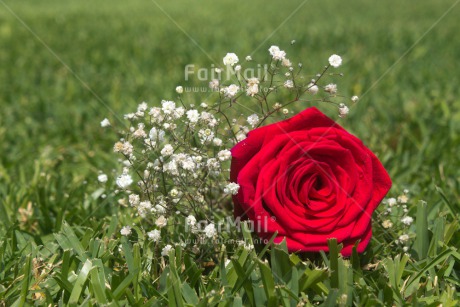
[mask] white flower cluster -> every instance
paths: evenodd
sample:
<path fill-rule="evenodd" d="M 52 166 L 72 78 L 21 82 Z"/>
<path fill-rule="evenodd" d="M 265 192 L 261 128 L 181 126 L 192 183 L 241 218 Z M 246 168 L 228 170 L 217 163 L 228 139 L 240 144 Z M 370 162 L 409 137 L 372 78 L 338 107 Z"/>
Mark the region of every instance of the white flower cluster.
<path fill-rule="evenodd" d="M 123 131 L 116 130 L 121 137 L 113 146 L 113 151 L 119 155 L 120 169 L 114 179 L 99 171 L 96 179 L 105 186 L 114 181 L 117 189 L 115 193 L 121 205 L 132 209 L 132 215 L 142 223 L 141 227 L 124 226 L 119 233 L 124 236 L 130 236 L 133 228 L 137 231 L 145 229 L 145 237 L 166 257 L 177 246 L 182 246 L 184 242 L 170 242 L 171 231 L 179 226 L 192 230 L 184 233 L 212 242 L 219 234 L 215 223 L 208 223 L 206 227 L 197 222 L 197 217 L 209 219 L 218 210 L 224 210 L 220 205 L 223 198 L 238 194 L 240 186 L 237 182 L 228 182 L 232 153 L 229 149 L 238 142 L 244 140 L 251 129 L 257 128 L 270 117 L 284 118 L 293 113 L 287 105 L 295 101 L 301 102 L 304 97 L 320 96 L 314 100 L 331 102 L 338 106 L 340 118 L 349 114 L 349 107 L 332 100 L 340 98 L 336 83 L 325 84 L 322 78 L 330 67 L 338 68 L 342 63 L 342 58 L 335 54 L 329 57 L 329 64 L 319 73 L 307 72 L 307 76 L 315 75 L 314 79 L 301 76 L 303 64 L 294 65 L 280 47 L 274 45 L 269 48 L 270 62 L 263 74 L 247 74 L 245 65 L 252 65 L 253 58 L 247 55 L 242 63 L 236 53 L 230 52 L 223 57 L 222 62 L 227 70 L 233 72 L 231 80 L 220 80 L 221 67 L 213 70 L 220 76 L 208 82 L 211 95 L 203 100 L 190 97 L 191 90 L 180 85 L 175 86 L 176 100 L 162 100 L 151 106 L 145 102 L 140 103 L 135 111 L 124 115 L 128 128 Z M 253 106 L 235 110 L 234 106 L 244 99 L 253 100 L 258 110 L 249 112 Z M 101 127 L 115 130 L 117 122 L 104 118 L 100 123 Z M 273 98 L 273 92 L 291 97 L 284 104 Z M 406 226 L 413 222 L 408 215 L 400 220 Z M 358 101 L 358 96 L 353 96 L 350 100 L 354 103 Z M 388 221 L 385 225 L 390 229 L 394 221 Z M 404 204 L 404 197 L 400 197 L 396 202 Z M 243 244 L 245 249 L 252 250 L 253 246 Z M 193 249 L 200 250 L 199 246 L 193 245 Z"/>
<path fill-rule="evenodd" d="M 249 96 L 255 96 L 259 91 L 259 79 L 257 78 L 249 78 L 247 81 L 247 85 L 246 94 Z"/>
<path fill-rule="evenodd" d="M 411 240 L 415 235 L 412 226 L 414 222 L 414 218 L 409 215 L 409 211 L 408 206 L 410 198 L 409 197 L 409 192 L 406 188 L 403 193 L 396 198 L 392 197 L 386 199 L 382 202 L 384 206 L 385 210 L 383 212 L 383 216 L 385 216 L 385 220 L 382 221 L 381 224 L 383 228 L 394 231 L 398 236 L 394 242 L 402 248 L 404 252 L 408 251 L 410 246 Z"/>
<path fill-rule="evenodd" d="M 273 45 L 268 49 L 270 53 L 270 54 L 275 61 L 281 60 L 281 61 L 285 59 L 286 55 L 286 52 L 282 50 L 277 46 Z"/>
<path fill-rule="evenodd" d="M 342 58 L 339 56 L 335 54 L 334 54 L 329 57 L 329 64 L 335 68 L 339 67 L 342 63 Z"/>
<path fill-rule="evenodd" d="M 227 53 L 223 60 L 224 65 L 228 65 L 233 66 L 239 61 L 238 56 L 234 53 Z"/>

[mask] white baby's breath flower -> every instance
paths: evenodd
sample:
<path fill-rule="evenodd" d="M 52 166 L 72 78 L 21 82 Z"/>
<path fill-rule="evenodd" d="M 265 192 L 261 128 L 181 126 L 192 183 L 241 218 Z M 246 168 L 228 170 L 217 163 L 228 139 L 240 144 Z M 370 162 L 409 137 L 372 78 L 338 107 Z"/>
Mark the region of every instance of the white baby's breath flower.
<path fill-rule="evenodd" d="M 129 174 L 123 173 L 122 175 L 118 176 L 116 180 L 116 184 L 121 188 L 124 189 L 126 188 L 133 183 L 133 179 L 132 178 Z"/>
<path fill-rule="evenodd" d="M 192 215 L 188 215 L 190 216 L 187 216 L 185 220 L 186 220 L 186 224 L 190 226 L 195 226 L 197 221 L 195 217 Z"/>
<path fill-rule="evenodd" d="M 394 198 L 390 198 L 386 201 L 387 203 L 390 207 L 391 207 L 397 204 L 397 200 Z"/>
<path fill-rule="evenodd" d="M 352 96 L 351 99 L 352 102 L 355 103 L 359 101 L 359 97 L 355 95 L 356 96 Z"/>
<path fill-rule="evenodd" d="M 139 202 L 139 203 L 137 206 L 138 212 L 141 217 L 146 217 L 147 214 L 155 211 L 152 207 L 152 205 L 150 201 L 146 200 L 146 201 Z"/>
<path fill-rule="evenodd" d="M 174 188 L 175 189 L 173 189 L 169 192 L 170 196 L 174 198 L 178 196 L 179 195 L 179 191 L 178 190 Z"/>
<path fill-rule="evenodd" d="M 218 123 L 216 119 L 213 114 L 212 114 L 208 112 L 203 111 L 202 113 L 201 111 L 200 119 L 204 122 L 210 127 L 215 127 Z"/>
<path fill-rule="evenodd" d="M 193 159 L 192 157 L 188 156 L 186 157 L 180 161 L 181 167 L 186 170 L 192 171 L 196 168 L 196 164 Z"/>
<path fill-rule="evenodd" d="M 175 160 L 172 161 L 168 162 L 167 164 L 163 165 L 163 171 L 164 171 L 172 175 L 178 175 L 178 166 Z"/>
<path fill-rule="evenodd" d="M 148 106 L 146 102 L 143 102 L 139 104 L 137 110 L 139 112 L 145 112 L 148 108 Z"/>
<path fill-rule="evenodd" d="M 396 200 L 400 203 L 405 204 L 407 203 L 409 198 L 408 199 L 407 195 L 403 194 L 405 195 L 401 195 L 397 197 L 399 198 Z"/>
<path fill-rule="evenodd" d="M 209 158 L 206 162 L 206 166 L 211 170 L 216 170 L 220 168 L 220 164 L 216 158 Z"/>
<path fill-rule="evenodd" d="M 111 125 L 109 120 L 106 118 L 102 120 L 100 124 L 102 128 L 103 126 L 103 128 L 106 127 L 107 127 Z"/>
<path fill-rule="evenodd" d="M 335 84 L 329 84 L 325 86 L 324 90 L 329 93 L 333 95 L 337 93 L 337 85 Z"/>
<path fill-rule="evenodd" d="M 98 176 L 98 181 L 102 183 L 103 183 L 107 182 L 108 178 L 109 177 L 105 174 L 101 174 L 99 175 Z"/>
<path fill-rule="evenodd" d="M 216 146 L 221 146 L 222 144 L 222 140 L 219 138 L 214 138 L 213 140 L 213 144 Z"/>
<path fill-rule="evenodd" d="M 204 229 L 204 230 L 206 237 L 211 238 L 215 236 L 217 232 L 214 224 L 213 223 L 209 223 Z"/>
<path fill-rule="evenodd" d="M 406 216 L 402 218 L 401 221 L 404 224 L 408 226 L 412 224 L 413 222 L 413 218 L 409 216 Z"/>
<path fill-rule="evenodd" d="M 230 159 L 231 159 L 232 156 L 230 151 L 225 149 L 220 151 L 219 151 L 217 155 L 218 159 L 221 161 L 226 161 Z"/>
<path fill-rule="evenodd" d="M 162 111 L 166 114 L 172 114 L 176 107 L 175 102 L 171 101 L 168 101 L 164 100 L 160 103 L 162 103 Z"/>
<path fill-rule="evenodd" d="M 400 238 L 398 238 L 401 243 L 403 244 L 409 240 L 410 239 L 409 235 L 405 234 L 402 235 L 398 237 Z"/>
<path fill-rule="evenodd" d="M 143 123 L 139 123 L 138 125 L 138 129 L 137 130 L 133 132 L 133 137 L 136 138 L 145 138 L 147 135 L 144 129 L 145 125 Z"/>
<path fill-rule="evenodd" d="M 162 142 L 164 140 L 165 132 L 165 131 L 157 129 L 158 128 L 153 127 L 150 131 L 149 134 L 149 138 L 154 141 L 158 140 L 158 141 Z"/>
<path fill-rule="evenodd" d="M 192 123 L 197 123 L 200 117 L 200 115 L 198 111 L 196 110 L 190 110 L 186 112 L 186 113 L 188 120 Z"/>
<path fill-rule="evenodd" d="M 339 117 L 344 118 L 342 117 L 346 117 L 346 116 L 349 112 L 349 108 L 345 105 L 344 104 L 340 104 L 339 107 Z"/>
<path fill-rule="evenodd" d="M 174 248 L 169 244 L 167 245 L 162 249 L 161 254 L 163 256 L 168 256 L 170 251 Z"/>
<path fill-rule="evenodd" d="M 252 61 L 252 57 L 249 55 L 247 56 L 246 56 L 245 60 L 248 61 Z"/>
<path fill-rule="evenodd" d="M 245 139 L 246 138 L 246 134 L 244 132 L 240 131 L 236 134 L 236 138 L 238 142 L 239 142 Z"/>
<path fill-rule="evenodd" d="M 160 231 L 155 229 L 156 230 L 153 230 L 147 233 L 148 238 L 154 242 L 159 242 L 161 237 L 161 233 Z"/>
<path fill-rule="evenodd" d="M 342 58 L 339 56 L 335 54 L 334 54 L 329 57 L 329 64 L 334 67 L 336 68 L 340 66 L 342 63 Z"/>
<path fill-rule="evenodd" d="M 292 80 L 286 80 L 284 83 L 284 87 L 287 88 L 293 88 L 294 86 L 294 84 Z"/>
<path fill-rule="evenodd" d="M 227 53 L 223 60 L 224 65 L 228 65 L 233 66 L 237 63 L 238 63 L 239 60 L 236 54 L 234 53 Z"/>
<path fill-rule="evenodd" d="M 252 127 L 254 128 L 258 123 L 259 122 L 259 118 L 257 114 L 254 114 L 250 115 L 247 119 L 248 124 Z"/>
<path fill-rule="evenodd" d="M 160 123 L 164 118 L 163 114 L 162 113 L 162 109 L 158 107 L 152 107 L 149 112 L 149 114 L 156 123 Z"/>
<path fill-rule="evenodd" d="M 317 94 L 319 89 L 317 85 L 313 83 L 309 83 L 307 87 L 309 92 L 310 93 L 314 95 Z"/>
<path fill-rule="evenodd" d="M 249 78 L 247 81 L 247 86 L 246 93 L 248 96 L 252 96 L 256 95 L 259 91 L 259 79 L 257 78 Z"/>
<path fill-rule="evenodd" d="M 241 69 L 241 65 L 236 65 L 234 69 L 236 71 L 234 72 L 239 72 Z"/>
<path fill-rule="evenodd" d="M 174 149 L 171 144 L 166 144 L 161 151 L 161 155 L 164 156 L 169 156 L 173 154 L 174 153 Z"/>
<path fill-rule="evenodd" d="M 130 114 L 125 114 L 124 117 L 124 119 L 131 120 L 133 120 L 137 118 L 136 114 L 134 113 L 128 113 Z"/>
<path fill-rule="evenodd" d="M 214 136 L 214 132 L 210 129 L 200 129 L 198 132 L 198 136 L 200 139 L 201 143 L 206 144 L 208 144 L 213 140 Z"/>
<path fill-rule="evenodd" d="M 219 81 L 218 79 L 214 79 L 209 82 L 209 87 L 213 90 L 218 90 L 219 88 Z"/>
<path fill-rule="evenodd" d="M 183 107 L 179 107 L 174 110 L 173 115 L 174 119 L 178 119 L 182 117 L 185 113 L 185 109 Z"/>
<path fill-rule="evenodd" d="M 156 219 L 155 224 L 157 227 L 162 228 L 166 226 L 167 224 L 167 219 L 162 215 L 160 216 Z"/>
<path fill-rule="evenodd" d="M 136 194 L 130 194 L 128 198 L 129 202 L 131 206 L 137 206 L 140 202 L 140 196 Z"/>
<path fill-rule="evenodd" d="M 228 185 L 224 188 L 224 193 L 227 194 L 235 195 L 237 194 L 240 187 L 239 184 L 235 183 L 231 182 L 233 183 L 226 184 Z"/>
<path fill-rule="evenodd" d="M 239 91 L 239 87 L 237 85 L 233 84 L 232 84 L 225 88 L 224 89 L 224 93 L 226 97 L 231 98 L 235 96 L 238 92 Z"/>
<path fill-rule="evenodd" d="M 208 108 L 208 105 L 204 102 L 203 101 L 200 105 L 200 107 L 204 108 L 204 109 Z"/>
<path fill-rule="evenodd" d="M 182 94 L 184 90 L 182 86 L 177 86 L 176 89 L 175 89 L 178 94 Z"/>
<path fill-rule="evenodd" d="M 129 156 L 131 155 L 133 151 L 133 147 L 131 143 L 127 141 L 123 142 L 119 142 L 115 143 L 114 148 L 114 152 L 120 152 L 124 154 L 125 155 Z"/>
<path fill-rule="evenodd" d="M 120 234 L 124 236 L 129 236 L 131 234 L 131 230 L 132 231 L 130 226 L 125 226 L 120 230 Z"/>
<path fill-rule="evenodd" d="M 282 61 L 282 65 L 285 67 L 291 67 L 292 65 L 291 61 L 288 59 L 284 58 Z"/>
<path fill-rule="evenodd" d="M 272 55 L 273 56 L 280 51 L 280 48 L 277 46 L 273 45 L 268 49 L 270 53 L 270 55 Z"/>
<path fill-rule="evenodd" d="M 386 220 L 382 222 L 382 226 L 385 228 L 390 228 L 394 225 L 393 224 L 390 220 Z"/>
<path fill-rule="evenodd" d="M 269 51 L 271 55 L 274 60 L 281 60 L 285 59 L 286 54 L 285 51 L 281 50 L 280 49 L 278 46 L 271 46 L 269 49 Z"/>
<path fill-rule="evenodd" d="M 160 204 L 155 205 L 155 209 L 158 214 L 165 214 L 166 212 L 166 210 L 165 205 L 167 204 L 163 202 L 165 201 L 161 202 L 160 203 Z"/>

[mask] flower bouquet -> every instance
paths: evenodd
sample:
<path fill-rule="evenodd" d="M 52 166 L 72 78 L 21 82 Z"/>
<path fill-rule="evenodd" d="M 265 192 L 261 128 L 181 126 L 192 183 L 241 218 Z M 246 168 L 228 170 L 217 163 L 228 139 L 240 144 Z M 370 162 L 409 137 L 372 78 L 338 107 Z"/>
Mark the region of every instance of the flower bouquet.
<path fill-rule="evenodd" d="M 139 104 L 136 111 L 125 115 L 123 123 L 112 127 L 119 137 L 112 150 L 120 155 L 120 169 L 115 181 L 119 204 L 129 208 L 126 212 L 134 217 L 135 223 L 123 226 L 120 232 L 124 236 L 136 236 L 138 240 L 146 241 L 156 257 L 166 257 L 176 245 L 196 255 L 196 259 L 214 259 L 222 248 L 231 249 L 240 245 L 247 249 L 254 248 L 241 234 L 241 222 L 263 244 L 270 242 L 277 244 L 284 242 L 290 252 L 309 252 L 328 251 L 328 240 L 335 238 L 343 247 L 342 256 L 350 256 L 354 247 L 361 253 L 366 249 L 372 234 L 371 224 L 372 214 L 390 188 L 391 180 L 379 160 L 362 142 L 316 108 L 311 104 L 327 104 L 337 109 L 337 118 L 345 117 L 349 111 L 345 97 L 338 94 L 337 85 L 329 80 L 343 75 L 334 71 L 343 63 L 339 55 L 330 55 L 328 64 L 315 73 L 306 74 L 301 63 L 294 65 L 283 50 L 272 45 L 269 49 L 270 63 L 256 73 L 249 66 L 253 63 L 252 56 L 247 56 L 242 64 L 236 54 L 228 53 L 223 59 L 224 68 L 214 68 L 212 72 L 218 77 L 209 80 L 205 96 L 197 99 L 195 91 L 183 86 L 176 86 L 177 98 L 149 106 L 146 102 Z M 111 121 L 104 119 L 100 126 L 111 127 Z M 98 180 L 107 182 L 107 175 L 101 174 Z M 351 96 L 350 103 L 356 103 L 359 97 Z M 189 74 L 195 73 L 187 68 Z"/>

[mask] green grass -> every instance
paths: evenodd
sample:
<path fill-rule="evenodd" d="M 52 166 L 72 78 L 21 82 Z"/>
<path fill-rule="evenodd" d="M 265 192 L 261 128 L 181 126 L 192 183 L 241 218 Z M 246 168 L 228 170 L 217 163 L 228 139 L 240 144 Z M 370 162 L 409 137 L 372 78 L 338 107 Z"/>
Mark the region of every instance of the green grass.
<path fill-rule="evenodd" d="M 460 246 L 458 215 L 460 208 L 460 88 L 460 38 L 457 27 L 460 5 L 439 19 L 456 1 L 355 1 L 351 3 L 337 0 L 276 2 L 256 1 L 107 1 L 4 1 L 0 2 L 0 145 L 0 304 L 7 306 L 29 304 L 129 304 L 177 302 L 215 304 L 221 301 L 236 305 L 265 301 L 275 305 L 296 304 L 303 293 L 313 300 L 334 306 L 339 301 L 346 305 L 387 304 L 455 305 L 460 287 L 460 259 L 456 247 Z M 177 265 L 171 265 L 158 276 L 147 269 L 152 256 L 145 253 L 141 243 L 119 241 L 119 226 L 131 221 L 115 201 L 114 195 L 96 180 L 98 171 L 115 169 L 117 157 L 112 153 L 113 135 L 103 133 L 98 123 L 106 116 L 116 122 L 116 116 L 132 111 L 143 100 L 156 105 L 163 99 L 175 99 L 175 85 L 184 84 L 183 69 L 189 62 L 204 68 L 219 62 L 226 52 L 235 52 L 242 58 L 249 53 L 260 62 L 265 61 L 270 44 L 283 46 L 292 60 L 301 62 L 308 71 L 317 71 L 332 53 L 342 54 L 344 76 L 338 83 L 344 94 L 362 96 L 361 100 L 341 124 L 363 140 L 380 158 L 392 177 L 394 185 L 391 196 L 399 195 L 404 188 L 411 190 L 409 213 L 417 219 L 412 231 L 417 237 L 410 251 L 410 259 L 388 244 L 400 234 L 397 230 L 386 232 L 376 224 L 372 247 L 359 259 L 344 260 L 333 253 L 306 262 L 280 248 L 268 251 L 271 266 L 260 260 L 268 257 L 238 250 L 230 269 L 220 266 L 200 277 L 203 269 L 176 249 Z M 334 114 L 335 110 L 327 105 L 318 105 L 325 113 Z M 182 270 L 181 260 L 192 270 Z M 292 18 L 285 19 L 299 6 Z M 427 201 L 425 209 L 418 200 Z M 438 283 L 431 282 L 436 274 Z"/>

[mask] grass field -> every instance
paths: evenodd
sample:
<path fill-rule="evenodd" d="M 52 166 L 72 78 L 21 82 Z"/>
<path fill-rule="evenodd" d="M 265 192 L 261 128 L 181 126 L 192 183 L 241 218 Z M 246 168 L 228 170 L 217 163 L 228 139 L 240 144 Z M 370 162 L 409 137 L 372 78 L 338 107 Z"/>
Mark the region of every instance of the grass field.
<path fill-rule="evenodd" d="M 142 0 L 22 1 L 0 0 L 0 141 L 2 148 L 0 161 L 0 306 L 56 304 L 84 305 L 105 304 L 166 304 L 171 295 L 164 291 L 166 281 L 132 272 L 135 265 L 146 267 L 149 258 L 134 247 L 134 254 L 124 260 L 115 250 L 120 243 L 119 227 L 130 220 L 113 200 L 110 190 L 101 190 L 97 180 L 98 171 L 116 168 L 116 158 L 112 152 L 115 136 L 104 133 L 99 123 L 105 116 L 115 122 L 117 117 L 136 108 L 141 100 L 158 105 L 162 99 L 175 99 L 175 85 L 184 85 L 184 66 L 192 63 L 201 68 L 219 64 L 224 54 L 232 52 L 264 61 L 272 43 L 285 48 L 290 58 L 313 70 L 323 66 L 330 54 L 342 54 L 344 76 L 338 83 L 344 94 L 361 96 L 360 101 L 340 124 L 356 135 L 379 156 L 394 181 L 389 195 L 395 197 L 407 188 L 412 196 L 408 211 L 417 218 L 412 231 L 419 237 L 424 233 L 431 246 L 422 256 L 416 246 L 408 252 L 414 257 L 407 259 L 387 244 L 391 239 L 377 229 L 372 248 L 379 253 L 368 252 L 358 264 L 348 267 L 345 260 L 335 258 L 333 253 L 315 264 L 319 267 L 326 265 L 348 271 L 353 285 L 334 284 L 338 273 L 320 275 L 313 288 L 295 288 L 290 280 L 275 280 L 278 290 L 286 287 L 287 299 L 277 304 L 297 304 L 302 291 L 323 304 L 335 305 L 345 292 L 352 298 L 341 302 L 345 305 L 410 304 L 454 306 L 460 299 L 460 255 L 456 250 L 460 245 L 459 225 L 460 199 L 460 37 L 457 32 L 460 7 L 454 0 L 427 1 L 362 1 L 315 0 L 282 2 L 252 1 L 154 1 Z M 240 287 L 230 294 L 214 295 L 226 287 L 212 274 L 203 278 L 196 287 L 202 304 L 251 304 L 256 282 L 246 283 L 242 274 Z M 320 269 L 305 266 L 275 248 L 272 257 L 303 272 Z M 89 258 L 98 270 L 87 279 L 84 270 Z M 335 114 L 336 110 L 328 105 L 318 105 L 326 114 Z M 195 297 L 188 291 L 183 300 L 192 305 Z M 260 262 L 249 257 L 243 269 Z M 426 212 L 419 209 L 419 199 L 427 202 Z M 179 269 L 174 267 L 180 280 L 189 280 Z M 362 270 L 371 263 L 377 264 L 374 270 Z M 127 254 L 129 242 L 122 242 Z M 408 284 L 421 287 L 412 291 Z M 434 274 L 438 284 L 432 284 Z"/>

